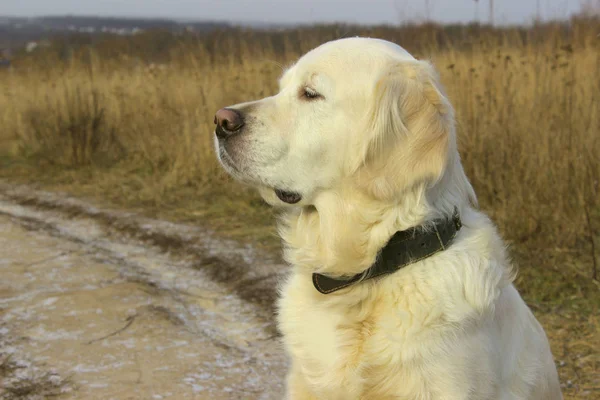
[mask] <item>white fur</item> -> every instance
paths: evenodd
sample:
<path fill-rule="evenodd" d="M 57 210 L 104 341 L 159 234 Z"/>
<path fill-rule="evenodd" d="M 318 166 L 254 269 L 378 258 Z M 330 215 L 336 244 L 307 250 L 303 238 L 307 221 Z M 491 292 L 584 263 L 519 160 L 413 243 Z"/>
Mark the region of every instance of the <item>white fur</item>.
<path fill-rule="evenodd" d="M 492 222 L 476 208 L 476 197 L 462 167 L 456 145 L 453 110 L 440 85 L 434 69 L 429 63 L 416 60 L 399 46 L 381 40 L 356 38 L 328 42 L 302 57 L 283 77 L 279 94 L 256 102 L 232 106 L 245 115 L 246 126 L 236 137 L 215 144 L 223 166 L 238 179 L 257 187 L 270 204 L 287 206 L 280 223 L 286 259 L 293 268 L 281 291 L 278 320 L 291 364 L 287 385 L 287 399 L 368 400 L 402 399 L 434 400 L 496 399 L 547 400 L 562 399 L 555 367 L 545 333 L 512 284 L 514 275 L 503 244 Z M 365 281 L 328 295 L 319 294 L 312 285 L 311 274 L 317 272 L 338 276 L 358 274 L 372 264 L 378 251 L 394 233 L 450 213 L 457 206 L 464 224 L 450 248 L 384 277 Z M 274 188 L 300 193 L 303 200 L 292 206 L 283 204 L 274 194 Z M 301 95 L 306 86 L 323 97 L 309 100 Z"/>

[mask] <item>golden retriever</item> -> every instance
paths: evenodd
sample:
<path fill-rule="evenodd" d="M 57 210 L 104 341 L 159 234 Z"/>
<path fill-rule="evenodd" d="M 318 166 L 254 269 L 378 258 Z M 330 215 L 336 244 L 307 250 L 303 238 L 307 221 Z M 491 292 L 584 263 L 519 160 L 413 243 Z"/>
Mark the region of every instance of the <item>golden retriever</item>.
<path fill-rule="evenodd" d="M 492 221 L 477 209 L 476 196 L 462 168 L 456 142 L 454 113 L 431 63 L 416 59 L 398 45 L 380 39 L 352 38 L 331 41 L 307 53 L 282 75 L 278 95 L 221 109 L 215 115 L 215 149 L 223 168 L 235 178 L 257 188 L 267 203 L 284 207 L 279 230 L 284 243 L 284 256 L 292 269 L 280 292 L 278 323 L 291 364 L 286 388 L 286 399 L 369 400 L 403 399 L 418 400 L 475 400 L 494 399 L 549 400 L 562 399 L 555 365 L 544 331 L 513 285 L 514 274 L 502 241 Z M 372 278 L 366 273 L 394 234 L 417 227 L 426 228 L 458 211 L 462 225 L 444 250 L 413 261 L 394 272 Z M 328 294 L 318 289 L 314 274 L 334 279 L 356 276 L 358 280 Z"/>

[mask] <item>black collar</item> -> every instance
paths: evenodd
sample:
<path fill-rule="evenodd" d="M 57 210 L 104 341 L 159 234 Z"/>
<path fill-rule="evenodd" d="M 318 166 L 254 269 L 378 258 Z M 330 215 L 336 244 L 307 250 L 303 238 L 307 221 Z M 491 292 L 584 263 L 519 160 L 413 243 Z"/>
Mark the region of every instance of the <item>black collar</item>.
<path fill-rule="evenodd" d="M 379 252 L 375 263 L 369 268 L 363 272 L 346 279 L 329 277 L 321 274 L 313 273 L 312 278 L 314 286 L 320 293 L 328 294 L 349 286 L 359 281 L 370 279 L 382 275 L 392 273 L 408 265 L 431 256 L 436 253 L 446 249 L 462 225 L 456 206 L 453 215 L 449 218 L 435 220 L 431 225 L 414 227 L 403 231 L 396 232 L 384 247 Z"/>

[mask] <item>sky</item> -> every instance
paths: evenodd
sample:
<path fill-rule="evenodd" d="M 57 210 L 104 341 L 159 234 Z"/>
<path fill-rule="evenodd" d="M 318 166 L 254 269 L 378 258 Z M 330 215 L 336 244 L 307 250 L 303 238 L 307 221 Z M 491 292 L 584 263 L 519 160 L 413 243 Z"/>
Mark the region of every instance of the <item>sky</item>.
<path fill-rule="evenodd" d="M 477 20 L 488 21 L 489 0 L 386 0 L 0 0 L 0 15 L 17 16 L 64 15 L 87 15 L 130 17 L 155 17 L 197 20 L 214 20 L 249 23 L 274 23 L 278 24 L 295 23 L 336 22 L 371 24 L 381 23 L 396 24 L 400 22 L 413 21 L 418 22 L 428 18 L 441 22 L 465 22 Z M 542 19 L 566 17 L 580 8 L 580 0 L 494 0 L 494 22 L 501 24 L 517 24 L 530 22 L 535 17 L 538 3 Z"/>

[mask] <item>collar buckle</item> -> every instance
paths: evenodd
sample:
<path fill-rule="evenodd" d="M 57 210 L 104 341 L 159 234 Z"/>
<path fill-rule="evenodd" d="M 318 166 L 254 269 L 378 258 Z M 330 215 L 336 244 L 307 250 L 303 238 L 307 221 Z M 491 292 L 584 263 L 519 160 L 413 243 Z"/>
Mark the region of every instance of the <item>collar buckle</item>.
<path fill-rule="evenodd" d="M 452 216 L 452 220 L 454 223 L 455 227 L 457 231 L 461 229 L 462 225 L 462 224 L 458 210 L 458 208 L 456 207 L 454 207 L 454 211 Z"/>

